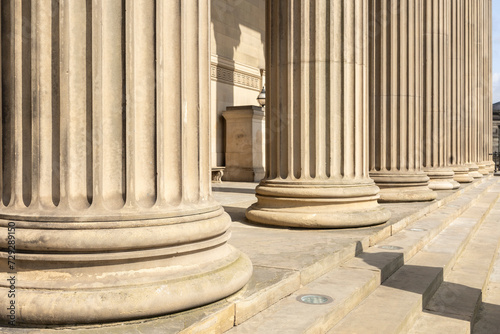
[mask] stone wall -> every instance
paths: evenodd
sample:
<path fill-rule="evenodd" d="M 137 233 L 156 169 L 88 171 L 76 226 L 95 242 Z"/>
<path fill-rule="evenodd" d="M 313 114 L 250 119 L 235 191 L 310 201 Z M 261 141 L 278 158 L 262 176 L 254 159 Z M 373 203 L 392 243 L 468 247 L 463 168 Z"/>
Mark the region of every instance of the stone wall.
<path fill-rule="evenodd" d="M 493 148 L 492 152 L 499 152 L 500 148 L 500 107 L 498 111 L 497 109 L 496 111 L 494 107 L 493 112 Z"/>
<path fill-rule="evenodd" d="M 256 99 L 263 84 L 262 72 L 265 67 L 264 50 L 265 15 L 265 0 L 213 0 L 211 6 L 211 109 L 211 131 L 212 135 L 211 152 L 212 166 L 225 166 L 225 150 L 224 139 L 225 125 L 222 115 L 227 106 L 258 105 Z"/>

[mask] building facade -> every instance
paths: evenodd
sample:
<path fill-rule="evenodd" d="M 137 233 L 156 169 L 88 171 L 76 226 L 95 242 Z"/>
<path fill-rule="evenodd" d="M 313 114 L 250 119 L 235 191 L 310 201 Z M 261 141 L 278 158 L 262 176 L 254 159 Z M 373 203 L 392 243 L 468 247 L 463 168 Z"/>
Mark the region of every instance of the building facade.
<path fill-rule="evenodd" d="M 493 104 L 493 147 L 492 151 L 495 152 L 500 152 L 500 102 L 498 102 Z"/>
<path fill-rule="evenodd" d="M 19 294 L 14 303 L 21 309 L 16 322 L 27 324 L 62 324 L 95 323 L 152 317 L 188 309 L 219 300 L 241 289 L 252 275 L 252 265 L 247 256 L 228 244 L 230 218 L 211 196 L 210 168 L 225 165 L 223 111 L 232 106 L 252 105 L 264 83 L 267 89 L 265 124 L 265 177 L 256 189 L 257 203 L 247 210 L 248 220 L 264 224 L 313 228 L 358 227 L 385 223 L 391 215 L 377 201 L 432 201 L 440 189 L 451 189 L 492 172 L 491 55 L 491 0 L 428 0 L 383 2 L 372 0 L 327 1 L 257 0 L 124 0 L 7 0 L 1 2 L 1 94 L 2 117 L 0 155 L 0 222 L 2 265 L 0 305 L 4 310 L 10 306 L 8 276 L 15 272 Z M 15 245 L 15 267 L 8 267 L 9 250 Z"/>

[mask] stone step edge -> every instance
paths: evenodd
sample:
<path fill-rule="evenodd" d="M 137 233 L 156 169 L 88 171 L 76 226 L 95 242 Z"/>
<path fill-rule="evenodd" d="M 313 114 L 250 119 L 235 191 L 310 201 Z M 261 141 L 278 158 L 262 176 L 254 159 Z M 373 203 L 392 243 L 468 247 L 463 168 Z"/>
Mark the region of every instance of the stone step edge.
<path fill-rule="evenodd" d="M 408 315 L 402 320 L 408 322 L 399 326 L 402 333 L 411 328 L 416 320 L 418 312 L 421 312 L 422 309 L 427 302 L 434 294 L 440 285 L 441 284 L 435 277 L 431 282 L 426 291 L 426 296 L 422 296 L 422 298 L 419 298 L 419 305 L 414 305 L 410 308 Z M 497 196 L 494 201 L 492 201 L 479 220 L 477 221 L 467 237 L 462 241 L 456 253 L 450 258 L 449 262 L 446 267 L 451 268 L 454 264 L 458 256 L 465 247 L 470 239 L 472 234 L 475 232 L 484 221 L 490 211 L 495 203 L 499 200 L 500 196 Z M 360 301 L 353 309 L 349 311 L 346 316 L 359 305 L 375 291 L 382 284 L 378 284 L 371 292 L 366 298 Z M 333 325 L 330 329 L 331 333 L 336 333 L 333 330 L 338 323 Z M 398 269 L 402 268 L 404 266 L 402 264 Z M 405 261 L 405 265 L 406 263 L 409 261 Z M 432 240 L 428 243 L 432 242 Z"/>
<path fill-rule="evenodd" d="M 453 333 L 471 333 L 476 322 L 480 307 L 482 303 L 482 296 L 486 288 L 487 287 L 483 287 L 479 295 L 474 308 L 471 321 L 463 319 L 451 318 L 429 310 L 427 310 L 423 307 L 425 311 L 421 311 L 421 314 L 417 317 L 413 326 L 408 334 L 417 334 L 426 332 L 427 333 L 437 325 L 449 327 L 453 326 Z M 426 326 L 426 330 L 419 330 L 422 326 Z M 489 273 L 485 281 L 486 284 L 490 275 Z M 499 249 L 500 243 L 497 246 L 497 250 Z"/>
<path fill-rule="evenodd" d="M 388 237 L 397 233 L 421 218 L 435 211 L 445 205 L 453 201 L 462 195 L 476 189 L 481 185 L 489 181 L 495 180 L 492 175 L 488 175 L 480 179 L 478 179 L 467 185 L 461 189 L 456 190 L 453 194 L 432 202 L 429 202 L 429 205 L 405 217 L 398 221 L 386 226 L 375 234 L 369 237 L 369 245 L 370 247 L 382 241 Z M 499 181 L 492 181 L 495 183 Z"/>
<path fill-rule="evenodd" d="M 426 308 L 442 287 L 442 284 L 426 305 L 423 305 L 423 310 L 416 320 L 415 324 L 410 333 L 419 333 L 418 328 L 420 322 L 431 321 L 440 318 L 444 318 L 439 320 L 439 326 L 448 323 L 456 329 L 458 329 L 462 332 L 471 332 L 474 325 L 477 319 L 477 314 L 482 302 L 481 296 L 482 296 L 487 287 L 489 279 L 492 273 L 494 263 L 498 256 L 498 252 L 500 249 L 500 238 L 496 244 L 487 269 L 480 292 L 477 299 L 473 310 L 469 310 L 471 315 L 471 320 L 469 321 L 462 319 L 457 319 L 448 317 L 432 310 Z M 470 246 L 472 241 L 479 231 L 480 226 L 474 233 L 474 234 L 466 247 Z M 455 265 L 459 263 L 461 259 L 467 250 L 466 248 L 457 260 Z M 449 278 L 451 274 L 456 274 L 457 272 L 449 273 L 443 278 Z M 496 201 L 497 206 L 500 199 L 500 194 Z"/>
<path fill-rule="evenodd" d="M 488 181 L 494 181 L 483 191 L 485 192 L 493 186 L 499 182 L 491 175 L 489 175 L 477 180 L 463 188 L 456 191 L 453 194 L 431 203 L 430 205 L 423 209 L 411 215 L 406 217 L 395 223 L 391 225 L 391 235 L 392 235 L 404 229 L 409 225 L 421 218 L 435 211 L 441 207 L 455 200 L 462 195 L 477 188 Z"/>
<path fill-rule="evenodd" d="M 487 281 L 484 287 L 480 305 L 479 304 L 480 309 L 479 309 L 473 324 L 471 327 L 471 331 L 473 332 L 477 329 L 476 325 L 480 326 L 478 332 L 485 333 L 487 329 L 492 334 L 492 329 L 487 327 L 492 314 L 494 315 L 494 312 L 489 311 L 484 318 L 480 317 L 481 313 L 481 307 L 484 302 L 488 302 L 492 296 L 496 296 L 498 293 L 500 285 L 500 281 L 495 278 L 494 282 L 491 279 L 491 274 L 500 268 L 500 242 L 499 247 L 493 259 L 493 264 L 491 269 L 490 276 Z M 499 325 L 498 319 L 497 319 L 494 324 L 498 333 Z M 490 287 L 494 289 L 490 292 Z"/>
<path fill-rule="evenodd" d="M 498 183 L 494 182 L 492 184 L 486 186 L 476 194 L 472 194 L 471 198 L 466 205 L 460 206 L 458 210 L 455 210 L 453 214 L 448 216 L 438 225 L 435 228 L 427 230 L 425 234 L 419 239 L 423 242 L 420 244 L 417 242 L 411 247 L 402 250 L 403 252 L 403 260 L 401 263 L 400 259 L 395 258 L 394 261 L 400 261 L 394 264 L 388 263 L 389 267 L 388 271 L 384 272 L 381 281 L 381 283 L 396 271 L 407 261 L 429 243 L 435 237 L 457 218 L 465 213 L 469 209 L 476 204 L 479 199 L 487 195 L 489 189 L 495 186 Z M 431 213 L 413 222 L 407 226 L 407 228 L 418 227 L 418 222 L 424 219 L 432 219 L 432 214 L 439 214 L 438 210 L 446 207 L 445 204 Z M 375 246 L 390 245 L 392 238 L 396 238 L 399 232 L 405 231 L 406 230 L 401 230 L 396 233 L 384 239 L 379 243 L 369 248 L 369 250 L 373 250 Z M 348 261 L 352 260 L 354 257 L 345 261 L 341 266 L 349 267 Z M 367 251 L 355 255 L 358 257 Z M 393 251 L 396 253 L 401 252 L 398 250 Z M 355 264 L 352 268 L 358 268 Z M 454 202 L 449 202 L 446 204 L 451 204 Z M 477 188 L 473 190 L 478 190 Z"/>
<path fill-rule="evenodd" d="M 441 229 L 434 234 L 431 239 L 456 218 L 477 202 L 478 199 L 490 189 L 496 185 L 499 181 L 491 176 L 486 176 L 447 196 L 438 201 L 432 202 L 427 206 L 416 212 L 403 218 L 399 221 L 392 224 L 388 225 L 376 233 L 376 238 L 373 238 L 374 235 L 366 236 L 363 240 L 355 241 L 349 249 L 353 248 L 355 252 L 349 251 L 344 251 L 342 255 L 335 261 L 327 265 L 329 257 L 324 258 L 312 265 L 301 270 L 301 284 L 305 285 L 309 283 L 362 253 L 366 246 L 368 240 L 368 248 L 375 246 L 386 240 L 421 219 L 435 213 L 440 209 L 460 198 L 461 196 L 475 191 L 476 193 L 471 195 L 471 199 L 467 204 L 460 207 Z M 304 279 L 304 272 L 308 272 L 307 279 Z M 314 270 L 318 267 L 324 268 L 322 271 Z M 356 246 L 361 242 L 361 247 Z M 310 273 L 315 271 L 315 275 Z M 397 224 L 397 228 L 393 227 Z"/>
<path fill-rule="evenodd" d="M 473 328 L 477 322 L 477 318 L 482 301 L 481 297 L 486 289 L 482 288 L 474 308 L 472 312 L 472 317 L 471 321 L 463 319 L 451 318 L 429 310 L 425 310 L 425 306 L 424 308 L 425 312 L 421 311 L 421 314 L 417 318 L 413 327 L 409 332 L 409 334 L 415 334 L 427 332 L 432 328 L 433 330 L 436 325 L 449 327 L 453 326 L 454 332 L 458 332 L 469 333 L 473 332 Z M 426 326 L 426 330 L 420 330 L 422 326 Z M 486 284 L 488 277 L 485 281 Z M 434 324 L 428 324 L 430 323 L 436 323 Z"/>
<path fill-rule="evenodd" d="M 367 291 L 362 295 L 356 297 L 359 298 L 359 302 L 354 304 L 350 303 L 350 304 L 345 301 L 341 302 L 350 306 L 348 310 L 337 311 L 337 313 L 346 311 L 346 313 L 354 308 L 372 292 L 380 285 L 380 279 L 376 284 L 366 283 L 367 284 L 359 289 Z M 322 328 L 327 330 L 341 320 L 342 317 L 339 317 L 333 310 L 327 318 L 331 320 L 323 320 L 327 317 L 323 314 L 318 320 L 328 321 L 330 322 L 327 327 L 324 323 L 317 324 L 314 328 L 310 328 L 307 332 L 315 332 L 318 328 Z M 485 185 L 484 189 L 478 191 L 478 193 L 471 196 L 472 197 L 470 201 L 468 201 L 468 205 L 460 207 L 461 208 L 460 212 L 464 212 L 480 199 L 483 196 L 487 195 L 487 190 L 497 183 L 493 183 L 490 185 Z M 352 268 L 344 263 L 340 267 L 330 270 L 329 273 L 331 273 L 336 270 L 365 270 L 367 269 Z M 300 291 L 299 289 L 291 294 L 284 298 L 291 298 Z M 445 225 L 449 225 L 455 218 L 448 218 Z M 482 217 L 486 216 L 486 212 L 489 209 L 486 209 Z M 334 322 L 330 319 L 338 319 Z M 244 322 L 239 324 L 245 326 Z M 433 240 L 430 237 L 428 241 Z M 308 288 L 306 284 L 304 288 Z M 265 310 L 260 311 L 265 313 Z M 425 245 L 423 245 L 419 248 L 421 248 Z M 446 226 L 442 227 L 445 228 Z"/>

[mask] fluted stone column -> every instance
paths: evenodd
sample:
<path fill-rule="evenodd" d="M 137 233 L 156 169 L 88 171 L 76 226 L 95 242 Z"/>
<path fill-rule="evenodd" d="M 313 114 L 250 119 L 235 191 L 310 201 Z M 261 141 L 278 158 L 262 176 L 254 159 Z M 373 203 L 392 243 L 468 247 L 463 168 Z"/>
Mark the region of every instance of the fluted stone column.
<path fill-rule="evenodd" d="M 15 224 L 17 324 L 67 324 L 117 321 L 162 315 L 206 304 L 232 294 L 245 284 L 251 274 L 251 263 L 245 255 L 228 245 L 230 218 L 211 196 L 209 161 L 209 6 L 207 1 L 197 0 L 150 1 L 146 0 L 108 0 L 22 1 L 2 1 L 2 114 L 0 230 L 2 279 L 0 285 L 0 306 L 5 310 L 8 305 L 7 241 L 8 228 Z"/>
<path fill-rule="evenodd" d="M 454 172 L 454 180 L 461 183 L 473 182 L 473 177 L 469 174 L 469 169 L 465 164 L 466 129 L 465 106 L 464 60 L 463 55 L 465 28 L 464 30 L 465 21 L 464 12 L 465 8 L 465 4 L 463 0 L 451 1 L 451 9 L 450 52 L 449 52 L 451 67 L 451 71 L 447 77 L 451 89 L 449 94 L 451 123 L 448 141 L 448 163 Z"/>
<path fill-rule="evenodd" d="M 487 92 L 488 96 L 487 111 L 489 123 L 488 130 L 488 159 L 490 166 L 490 172 L 494 174 L 495 168 L 495 164 L 493 158 L 490 154 L 494 152 L 493 145 L 493 123 L 492 106 L 493 104 L 492 95 L 492 34 L 492 0 L 486 0 L 487 14 L 487 34 L 488 48 L 487 52 L 488 62 L 488 73 L 487 71 L 488 79 L 488 90 Z"/>
<path fill-rule="evenodd" d="M 405 0 L 397 1 L 387 1 L 369 0 L 369 19 L 371 23 L 369 31 L 370 52 L 369 75 L 370 149 L 370 175 L 380 188 L 380 199 L 384 201 L 398 202 L 405 201 L 426 201 L 435 199 L 437 194 L 428 187 L 429 177 L 422 170 L 422 64 L 422 2 Z"/>
<path fill-rule="evenodd" d="M 482 46 L 481 50 L 482 54 L 482 72 L 481 79 L 482 93 L 481 97 L 482 103 L 482 133 L 481 157 L 485 166 L 486 172 L 491 173 L 494 171 L 494 164 L 492 164 L 490 153 L 492 153 L 491 147 L 492 133 L 492 103 L 490 99 L 491 95 L 490 80 L 490 49 L 491 37 L 489 24 L 491 15 L 490 6 L 491 0 L 482 0 L 480 4 L 482 9 L 481 24 Z"/>
<path fill-rule="evenodd" d="M 476 122 L 477 118 L 475 114 L 477 111 L 475 104 L 476 85 L 475 84 L 476 73 L 475 60 L 476 55 L 475 51 L 476 37 L 474 33 L 475 20 L 474 17 L 475 0 L 465 0 L 465 28 L 466 32 L 465 37 L 465 46 L 464 50 L 465 62 L 465 82 L 466 86 L 465 97 L 466 138 L 466 144 L 465 157 L 466 165 L 469 169 L 469 174 L 475 178 L 481 178 L 482 174 L 478 171 L 479 167 L 476 163 L 476 147 L 477 137 Z"/>
<path fill-rule="evenodd" d="M 423 73 L 424 77 L 423 92 L 423 139 L 424 143 L 423 164 L 424 168 L 431 180 L 429 187 L 436 190 L 454 189 L 459 187 L 459 183 L 454 180 L 454 171 L 448 166 L 447 155 L 450 126 L 450 111 L 449 98 L 450 90 L 448 78 L 450 67 L 448 52 L 450 47 L 449 39 L 450 5 L 450 0 L 424 0 L 424 32 L 423 36 L 424 52 Z"/>
<path fill-rule="evenodd" d="M 484 6 L 485 0 L 477 0 L 475 3 L 475 18 L 476 26 L 475 33 L 477 36 L 477 42 L 475 51 L 477 55 L 477 59 L 476 66 L 477 70 L 476 83 L 477 87 L 476 94 L 476 103 L 477 109 L 476 114 L 477 118 L 476 129 L 476 143 L 477 147 L 476 162 L 479 168 L 479 172 L 483 175 L 488 175 L 489 173 L 488 169 L 489 164 L 486 160 L 484 146 L 487 135 L 485 131 L 485 87 L 486 80 L 485 75 L 485 52 L 484 48 L 485 44 L 484 27 Z"/>
<path fill-rule="evenodd" d="M 266 141 L 266 177 L 256 189 L 258 202 L 247 210 L 247 216 L 250 220 L 265 224 L 305 227 L 348 227 L 378 224 L 389 220 L 390 213 L 377 204 L 379 189 L 368 176 L 368 143 L 367 44 L 368 0 L 338 1 L 319 0 L 305 1 L 274 0 L 266 2 L 266 62 L 267 68 Z"/>

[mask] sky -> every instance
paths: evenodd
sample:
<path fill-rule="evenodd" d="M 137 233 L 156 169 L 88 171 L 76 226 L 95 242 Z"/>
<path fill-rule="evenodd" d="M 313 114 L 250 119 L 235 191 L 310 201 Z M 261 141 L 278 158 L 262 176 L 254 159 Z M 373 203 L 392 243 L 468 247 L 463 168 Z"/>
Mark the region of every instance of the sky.
<path fill-rule="evenodd" d="M 492 61 L 492 70 L 493 92 L 493 103 L 500 102 L 500 0 L 493 0 L 492 3 L 492 52 L 493 56 Z"/>

